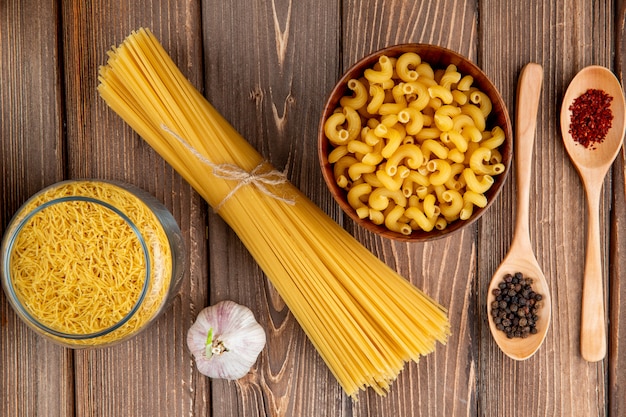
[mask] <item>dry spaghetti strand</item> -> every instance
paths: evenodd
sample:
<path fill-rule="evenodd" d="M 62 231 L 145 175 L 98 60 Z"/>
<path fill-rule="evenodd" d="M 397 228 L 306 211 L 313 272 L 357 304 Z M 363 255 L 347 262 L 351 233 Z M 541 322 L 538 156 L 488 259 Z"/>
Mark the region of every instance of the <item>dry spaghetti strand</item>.
<path fill-rule="evenodd" d="M 99 92 L 109 106 L 128 123 L 214 207 L 220 206 L 219 213 L 238 235 L 283 298 L 317 350 L 348 395 L 355 397 L 360 390 L 369 387 L 384 395 L 407 361 L 416 360 L 433 351 L 437 342 L 445 343 L 450 331 L 446 310 L 378 259 L 287 181 L 271 184 L 264 190 L 252 183 L 241 186 L 238 181 L 216 175 L 212 166 L 227 163 L 250 174 L 264 159 L 201 95 L 187 80 L 149 30 L 140 29 L 111 51 L 107 65 L 100 68 Z"/>

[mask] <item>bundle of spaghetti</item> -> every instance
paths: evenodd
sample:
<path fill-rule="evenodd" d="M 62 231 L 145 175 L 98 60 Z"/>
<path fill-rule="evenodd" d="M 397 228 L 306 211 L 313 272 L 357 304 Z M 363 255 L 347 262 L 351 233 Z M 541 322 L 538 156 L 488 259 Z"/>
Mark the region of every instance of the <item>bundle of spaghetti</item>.
<path fill-rule="evenodd" d="M 151 32 L 145 28 L 132 33 L 120 46 L 110 50 L 107 64 L 100 68 L 98 91 L 110 107 L 116 112 L 175 169 L 186 179 L 234 230 L 265 273 L 347 394 L 355 398 L 359 390 L 370 387 L 383 396 L 405 364 L 433 351 L 437 343 L 445 343 L 450 331 L 446 310 L 376 257 L 290 183 L 246 141 L 186 79 Z"/>

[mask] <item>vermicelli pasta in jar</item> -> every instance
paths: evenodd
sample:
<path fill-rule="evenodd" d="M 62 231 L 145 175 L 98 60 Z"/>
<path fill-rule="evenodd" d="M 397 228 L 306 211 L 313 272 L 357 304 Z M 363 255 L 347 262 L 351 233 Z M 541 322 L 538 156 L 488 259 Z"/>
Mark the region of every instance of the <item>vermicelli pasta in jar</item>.
<path fill-rule="evenodd" d="M 2 255 L 2 271 L 5 290 L 11 303 L 22 319 L 34 329 L 60 343 L 73 347 L 107 345 L 129 338 L 147 326 L 165 306 L 169 297 L 176 289 L 181 278 L 182 240 L 179 229 L 170 213 L 150 195 L 131 186 L 103 181 L 64 181 L 43 190 L 29 199 L 15 215 L 3 240 Z"/>

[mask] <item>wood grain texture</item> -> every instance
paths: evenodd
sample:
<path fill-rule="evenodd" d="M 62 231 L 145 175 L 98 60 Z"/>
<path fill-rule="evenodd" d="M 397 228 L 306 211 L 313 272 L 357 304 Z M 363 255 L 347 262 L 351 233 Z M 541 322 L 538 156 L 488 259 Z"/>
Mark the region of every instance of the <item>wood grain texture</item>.
<path fill-rule="evenodd" d="M 206 395 L 207 379 L 198 377 L 186 344 L 186 332 L 207 299 L 206 214 L 206 205 L 187 184 L 100 99 L 96 92 L 98 67 L 105 64 L 108 47 L 121 43 L 130 32 L 141 27 L 150 27 L 169 51 L 174 60 L 196 86 L 201 87 L 202 73 L 199 8 L 196 2 L 174 3 L 166 1 L 144 1 L 120 2 L 104 0 L 91 2 L 76 1 L 62 2 L 62 9 L 68 161 L 68 177 L 80 177 L 113 179 L 132 183 L 151 193 L 171 211 L 182 230 L 187 250 L 187 272 L 179 293 L 164 315 L 145 331 L 130 341 L 110 348 L 75 352 L 76 392 L 76 416 L 97 415 L 202 415 L 208 412 L 211 402 Z"/>
<path fill-rule="evenodd" d="M 613 16 L 609 4 L 585 4 L 581 2 L 554 2 L 531 8 L 529 2 L 521 2 L 512 7 L 494 1 L 481 3 L 482 33 L 486 35 L 501 30 L 500 22 L 507 22 L 508 36 L 483 38 L 480 42 L 485 45 L 481 65 L 494 76 L 512 102 L 515 92 L 513 86 L 520 68 L 528 61 L 534 61 L 545 66 L 544 87 L 537 131 L 534 162 L 531 168 L 535 178 L 531 215 L 531 237 L 538 260 L 546 274 L 552 293 L 553 313 L 552 326 L 542 348 L 530 359 L 524 362 L 516 362 L 506 359 L 487 336 L 487 323 L 483 320 L 481 356 L 481 379 L 480 402 L 485 405 L 484 415 L 535 416 L 566 415 L 570 416 L 605 415 L 604 400 L 605 367 L 603 363 L 589 364 L 582 359 L 579 348 L 580 320 L 580 302 L 583 272 L 586 213 L 582 185 L 564 150 L 558 125 L 561 100 L 569 82 L 576 72 L 585 66 L 594 63 L 611 67 L 610 54 L 605 48 L 593 48 L 597 44 L 612 44 L 612 32 L 592 29 L 600 27 L 611 27 Z M 492 223 L 485 222 L 481 232 L 480 241 L 479 266 L 480 288 L 483 292 L 500 258 L 496 256 L 502 249 L 501 245 L 510 239 L 511 228 L 506 223 L 506 211 L 503 207 L 501 216 Z M 503 203 L 513 207 L 513 194 L 504 193 Z M 488 230 L 497 230 L 504 233 L 494 240 L 488 238 Z M 607 192 L 603 208 L 606 212 L 608 197 Z M 607 226 L 605 213 L 603 225 Z"/>
<path fill-rule="evenodd" d="M 608 378 L 608 394 L 609 398 L 608 411 L 609 416 L 618 416 L 626 414 L 626 397 L 623 390 L 626 385 L 626 376 L 623 370 L 626 366 L 626 351 L 624 341 L 619 339 L 626 334 L 626 322 L 625 318 L 626 300 L 626 177 L 626 153 L 623 148 L 616 161 L 613 171 L 613 189 L 611 219 L 612 228 L 611 232 L 610 259 L 609 305 Z M 615 72 L 623 87 L 626 74 L 626 1 L 620 0 L 616 2 L 615 29 Z"/>
<path fill-rule="evenodd" d="M 211 1 L 204 3 L 205 89 L 207 98 L 257 150 L 280 170 L 286 169 L 290 180 L 319 205 L 329 207 L 330 198 L 324 187 L 317 162 L 316 143 L 317 128 L 325 96 L 332 86 L 338 73 L 339 10 L 336 1 L 302 2 L 290 0 L 250 1 L 234 0 L 230 2 Z M 214 381 L 212 395 L 222 400 L 214 406 L 214 414 L 222 416 L 272 415 L 276 416 L 343 415 L 348 402 L 338 385 L 282 300 L 234 234 L 216 215 L 212 215 L 210 225 L 211 302 L 228 298 L 251 307 L 266 330 L 269 342 L 251 375 L 237 382 Z"/>
<path fill-rule="evenodd" d="M 0 92 L 2 96 L 0 103 L 0 163 L 2 175 L 0 181 L 0 232 L 4 231 L 12 215 L 27 198 L 40 189 L 63 178 L 65 159 L 63 137 L 63 93 L 61 83 L 61 64 L 59 60 L 58 8 L 54 1 L 1 1 L 0 6 Z M 2 292 L 0 298 L 0 386 L 2 390 L 0 405 L 0 416 L 27 416 L 38 415 L 63 416 L 72 415 L 74 404 L 74 388 L 72 354 L 39 337 L 18 319 Z"/>
<path fill-rule="evenodd" d="M 0 299 L 0 416 L 336 416 L 431 417 L 446 416 L 623 416 L 625 412 L 624 297 L 626 210 L 623 154 L 603 188 L 602 220 L 604 245 L 609 326 L 609 353 L 603 363 L 586 363 L 579 353 L 579 328 L 586 217 L 583 187 L 562 146 L 558 117 L 563 93 L 574 74 L 589 63 L 615 68 L 624 81 L 625 2 L 575 0 L 502 2 L 497 0 L 385 1 L 208 0 L 68 1 L 0 0 L 0 231 L 4 231 L 11 216 L 28 197 L 46 185 L 68 178 L 93 177 L 127 181 L 151 192 L 171 210 L 182 229 L 189 254 L 186 277 L 177 297 L 161 318 L 138 337 L 117 346 L 91 351 L 72 351 L 43 340 L 18 320 L 2 293 Z M 543 347 L 528 361 L 514 362 L 501 353 L 491 338 L 485 316 L 485 293 L 489 280 L 508 249 L 513 233 L 515 172 L 490 210 L 477 224 L 450 237 L 427 244 L 408 244 L 382 240 L 359 228 L 343 215 L 325 187 L 318 166 L 315 140 L 324 100 L 341 73 L 360 57 L 381 47 L 404 42 L 432 43 L 453 49 L 475 61 L 499 88 L 513 116 L 518 72 L 530 60 L 544 65 L 544 84 L 536 136 L 530 219 L 533 247 L 552 289 L 553 322 Z M 100 100 L 96 92 L 97 68 L 106 62 L 106 51 L 142 25 L 152 29 L 184 73 L 218 109 L 277 169 L 287 168 L 289 179 L 386 263 L 448 308 L 453 332 L 448 344 L 420 361 L 406 366 L 387 397 L 364 392 L 357 403 L 347 398 L 279 296 L 235 235 L 169 166 Z M 226 298 L 250 306 L 268 334 L 268 344 L 250 374 L 237 382 L 211 381 L 198 373 L 186 346 L 186 331 L 202 307 Z"/>
<path fill-rule="evenodd" d="M 474 317 L 478 314 L 475 296 L 475 226 L 444 239 L 425 244 L 416 243 L 408 244 L 383 240 L 348 223 L 347 227 L 380 258 L 417 286 L 433 297 L 449 309 L 452 334 L 446 346 L 437 345 L 437 350 L 417 363 L 409 363 L 393 386 L 390 394 L 383 398 L 369 392 L 358 402 L 353 405 L 353 415 L 358 416 L 393 416 L 443 415 L 450 416 L 474 415 L 477 411 L 476 393 L 477 385 L 476 351 L 473 347 L 477 329 Z M 344 31 L 342 41 L 343 71 L 364 55 L 389 45 L 410 42 L 430 43 L 451 49 L 475 61 L 478 24 L 477 3 L 473 1 L 409 2 L 347 1 L 343 4 Z M 445 26 L 432 22 L 449 22 Z"/>
<path fill-rule="evenodd" d="M 417 286 L 433 297 L 449 309 L 452 334 L 446 346 L 439 345 L 434 353 L 415 363 L 407 364 L 387 397 L 382 398 L 370 393 L 353 406 L 354 416 L 387 415 L 410 416 L 451 416 L 472 415 L 476 413 L 476 360 L 472 346 L 476 338 L 476 328 L 473 319 L 477 311 L 473 296 L 475 281 L 475 226 L 444 239 L 426 244 L 405 244 L 380 239 L 348 223 L 347 227 L 380 258 Z M 410 42 L 430 43 L 451 49 L 475 60 L 477 33 L 476 3 L 472 1 L 426 2 L 347 1 L 344 5 L 344 31 L 342 40 L 343 70 L 368 53 L 389 45 Z M 450 22 L 444 26 L 433 22 Z"/>

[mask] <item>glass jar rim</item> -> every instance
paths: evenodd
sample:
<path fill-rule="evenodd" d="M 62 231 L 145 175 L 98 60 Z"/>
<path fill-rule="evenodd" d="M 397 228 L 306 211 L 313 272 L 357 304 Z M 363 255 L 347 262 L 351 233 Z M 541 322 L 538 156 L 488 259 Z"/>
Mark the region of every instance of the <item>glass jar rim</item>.
<path fill-rule="evenodd" d="M 138 227 L 123 211 L 111 204 L 93 197 L 77 195 L 54 198 L 47 201 L 34 208 L 23 217 L 11 231 L 5 246 L 3 250 L 6 256 L 6 260 L 3 266 L 3 273 L 6 279 L 6 288 L 13 303 L 20 313 L 26 317 L 30 323 L 45 332 L 57 337 L 74 340 L 83 340 L 96 338 L 109 334 L 118 329 L 129 321 L 140 308 L 148 292 L 151 273 L 151 261 L 148 246 Z M 91 202 L 102 206 L 114 212 L 128 225 L 137 237 L 140 243 L 146 264 L 144 282 L 142 289 L 133 307 L 116 323 L 111 326 L 95 332 L 83 334 L 66 333 L 49 327 L 31 314 L 16 294 L 10 271 L 11 258 L 15 241 L 23 228 L 34 216 L 50 206 L 71 201 Z"/>

